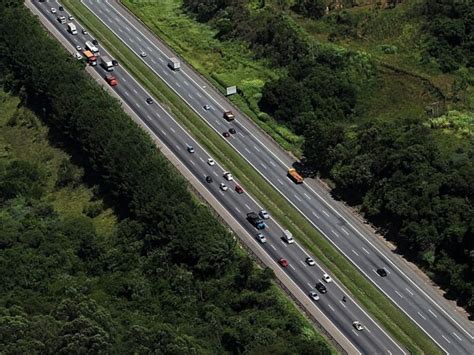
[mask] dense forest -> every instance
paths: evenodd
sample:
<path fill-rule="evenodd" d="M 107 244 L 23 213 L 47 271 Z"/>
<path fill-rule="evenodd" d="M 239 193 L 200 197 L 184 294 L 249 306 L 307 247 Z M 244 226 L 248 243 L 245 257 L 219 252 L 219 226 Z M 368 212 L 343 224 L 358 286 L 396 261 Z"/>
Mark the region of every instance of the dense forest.
<path fill-rule="evenodd" d="M 448 298 L 455 299 L 471 313 L 474 309 L 473 287 L 474 189 L 474 137 L 471 133 L 446 139 L 443 132 L 433 129 L 420 117 L 408 114 L 390 121 L 376 117 L 366 117 L 357 108 L 361 103 L 360 91 L 374 85 L 378 74 L 376 63 L 363 57 L 360 52 L 322 45 L 306 35 L 287 13 L 290 9 L 308 17 L 318 18 L 324 15 L 319 0 L 261 2 L 255 10 L 255 2 L 215 0 L 183 0 L 183 8 L 200 21 L 205 21 L 218 30 L 217 36 L 222 40 L 244 40 L 254 52 L 256 58 L 265 57 L 277 67 L 285 68 L 287 74 L 265 84 L 260 102 L 260 108 L 305 138 L 304 151 L 306 171 L 315 171 L 335 184 L 334 194 L 357 206 L 388 238 L 396 243 L 399 252 L 418 263 L 440 285 L 446 290 Z M 428 0 L 419 8 L 427 38 L 424 54 L 419 61 L 433 58 L 438 62 L 440 70 L 449 71 L 461 66 L 473 66 L 473 21 L 474 7 L 465 2 Z M 343 36 L 356 35 L 349 15 L 338 11 L 330 20 L 338 23 Z"/>
<path fill-rule="evenodd" d="M 0 82 L 6 91 L 19 97 L 19 110 L 31 110 L 51 128 L 50 137 L 56 145 L 64 146 L 82 168 L 68 162 L 59 165 L 55 173 L 19 157 L 0 158 L 0 267 L 2 275 L 0 286 L 0 345 L 2 353 L 55 354 L 86 353 L 152 353 L 175 354 L 222 353 L 329 354 L 330 348 L 272 284 L 272 270 L 257 268 L 250 258 L 243 253 L 228 230 L 213 217 L 208 208 L 196 202 L 189 192 L 183 179 L 156 149 L 150 138 L 124 114 L 119 104 L 83 73 L 83 65 L 69 57 L 54 39 L 49 38 L 21 1 L 0 1 Z M 47 194 L 55 189 L 81 183 L 83 169 L 86 182 L 98 185 L 97 193 L 114 209 L 118 222 L 111 235 L 98 232 L 91 220 L 101 208 L 93 204 L 83 212 L 65 216 L 54 208 Z M 31 125 L 36 119 L 22 119 L 15 113 L 8 121 L 10 125 Z M 55 180 L 52 187 L 44 183 L 46 178 Z"/>

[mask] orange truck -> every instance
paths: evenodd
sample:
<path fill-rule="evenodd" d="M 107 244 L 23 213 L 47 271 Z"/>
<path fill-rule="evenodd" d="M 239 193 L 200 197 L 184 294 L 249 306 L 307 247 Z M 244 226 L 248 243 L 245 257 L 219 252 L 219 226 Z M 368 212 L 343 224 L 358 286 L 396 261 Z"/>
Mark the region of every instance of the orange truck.
<path fill-rule="evenodd" d="M 288 175 L 296 184 L 300 184 L 303 183 L 303 177 L 297 173 L 296 169 L 292 168 L 289 168 L 288 171 Z"/>
<path fill-rule="evenodd" d="M 228 121 L 230 121 L 234 120 L 235 117 L 232 111 L 225 111 L 224 114 L 224 118 Z"/>
<path fill-rule="evenodd" d="M 107 74 L 105 77 L 105 78 L 107 82 L 110 86 L 116 86 L 118 83 L 116 78 L 114 78 L 116 77 L 110 74 Z"/>
<path fill-rule="evenodd" d="M 87 50 L 83 52 L 84 56 L 87 58 L 87 62 L 92 66 L 96 66 L 97 64 L 97 59 L 95 55 L 89 50 Z"/>

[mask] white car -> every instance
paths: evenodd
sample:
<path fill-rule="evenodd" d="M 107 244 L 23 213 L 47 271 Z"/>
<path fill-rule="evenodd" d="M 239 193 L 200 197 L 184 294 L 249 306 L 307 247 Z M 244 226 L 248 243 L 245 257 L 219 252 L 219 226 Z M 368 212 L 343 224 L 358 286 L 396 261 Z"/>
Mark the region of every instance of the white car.
<path fill-rule="evenodd" d="M 51 13 L 54 14 L 58 11 L 54 8 L 51 8 Z"/>
<path fill-rule="evenodd" d="M 266 239 L 264 235 L 260 233 L 258 235 L 257 233 L 257 238 L 259 242 L 263 244 L 266 243 Z"/>
<path fill-rule="evenodd" d="M 76 49 L 77 51 L 81 51 L 82 49 L 83 48 L 79 45 L 76 45 Z"/>
<path fill-rule="evenodd" d="M 270 218 L 270 217 L 269 213 L 265 210 L 260 210 L 259 214 L 261 218 L 266 220 Z"/>
<path fill-rule="evenodd" d="M 206 110 L 210 110 L 211 108 L 211 106 L 207 104 L 202 107 Z"/>
<path fill-rule="evenodd" d="M 140 56 L 144 58 L 145 57 L 148 55 L 142 50 L 141 50 L 139 54 Z"/>
<path fill-rule="evenodd" d="M 332 278 L 326 273 L 324 275 L 323 273 L 322 279 L 327 283 L 328 283 L 332 282 Z"/>
<path fill-rule="evenodd" d="M 232 174 L 228 172 L 224 172 L 223 175 L 224 178 L 228 181 L 232 181 L 233 179 L 233 178 Z"/>
<path fill-rule="evenodd" d="M 208 165 L 213 166 L 215 165 L 215 161 L 211 158 L 208 158 L 207 163 L 208 161 Z"/>
<path fill-rule="evenodd" d="M 71 14 L 68 18 L 70 20 L 74 20 L 74 18 Z"/>
<path fill-rule="evenodd" d="M 220 183 L 220 189 L 223 191 L 227 191 L 228 189 L 228 188 L 224 183 Z"/>
<path fill-rule="evenodd" d="M 308 257 L 305 259 L 306 263 L 310 266 L 314 266 L 315 265 L 315 261 L 310 257 Z"/>
<path fill-rule="evenodd" d="M 77 60 L 81 60 L 82 59 L 82 55 L 78 52 L 77 51 L 74 55 L 74 56 Z"/>
<path fill-rule="evenodd" d="M 359 321 L 355 321 L 352 323 L 355 329 L 359 331 L 362 331 L 364 328 L 360 322 Z"/>
<path fill-rule="evenodd" d="M 88 34 L 87 30 L 83 29 L 82 32 L 82 34 L 87 35 Z"/>
<path fill-rule="evenodd" d="M 314 301 L 318 301 L 320 299 L 319 295 L 315 292 L 314 291 L 310 291 L 309 293 L 310 299 L 311 297 Z"/>

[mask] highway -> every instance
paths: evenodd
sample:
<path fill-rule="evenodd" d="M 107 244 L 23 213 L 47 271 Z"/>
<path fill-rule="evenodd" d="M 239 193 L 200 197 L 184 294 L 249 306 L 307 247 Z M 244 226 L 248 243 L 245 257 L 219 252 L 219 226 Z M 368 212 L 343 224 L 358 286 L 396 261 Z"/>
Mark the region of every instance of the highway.
<path fill-rule="evenodd" d="M 321 281 L 326 285 L 328 292 L 324 294 L 319 294 L 321 300 L 313 302 L 327 317 L 350 341 L 361 353 L 376 354 L 401 354 L 406 352 L 379 327 L 355 301 L 345 294 L 336 281 L 326 283 L 320 279 L 325 271 L 320 265 L 309 266 L 304 260 L 309 256 L 298 243 L 288 244 L 282 240 L 283 228 L 271 218 L 265 221 L 267 226 L 263 232 L 268 242 L 263 244 L 254 239 L 254 247 L 263 249 L 275 262 L 274 267 L 282 268 L 298 286 L 307 294 L 315 289 L 316 282 Z M 208 164 L 209 155 L 158 103 L 148 104 L 145 99 L 151 96 L 127 71 L 118 65 L 113 72 L 119 83 L 113 89 L 121 98 L 144 122 L 154 133 L 172 151 L 194 176 L 198 177 L 204 187 L 208 189 L 247 231 L 251 235 L 256 237 L 258 231 L 246 219 L 246 212 L 257 211 L 264 208 L 247 193 L 239 194 L 235 191 L 236 181 L 226 181 L 223 176 L 224 168 L 217 162 L 212 166 Z M 78 30 L 78 35 L 72 35 L 66 31 L 66 24 L 60 24 L 56 19 L 56 15 L 51 14 L 50 8 L 60 6 L 51 1 L 45 4 L 37 2 L 34 3 L 41 12 L 63 35 L 72 46 L 83 45 L 87 40 L 91 40 L 91 36 L 82 34 L 82 28 L 75 20 Z M 356 320 L 361 322 L 365 329 L 358 332 L 351 324 Z M 276 262 L 283 256 L 290 264 L 284 268 Z M 98 64 L 94 69 L 103 77 L 107 72 Z M 218 185 L 223 182 L 229 187 L 228 191 L 222 191 Z M 195 150 L 193 154 L 187 150 L 188 146 L 192 146 Z M 212 176 L 213 183 L 206 182 L 207 176 Z M 108 55 L 104 48 L 100 48 L 101 55 Z M 346 296 L 347 300 L 343 303 L 342 296 Z"/>
<path fill-rule="evenodd" d="M 236 122 L 229 125 L 222 117 L 224 111 L 232 108 L 225 98 L 210 89 L 207 84 L 192 70 L 182 63 L 182 70 L 175 72 L 167 67 L 168 58 L 175 55 L 152 36 L 141 23 L 114 1 L 81 0 L 84 4 L 134 52 L 144 51 L 148 56 L 142 60 L 219 134 L 231 127 L 236 127 L 237 135 L 231 137 L 228 141 L 256 170 L 284 196 L 340 251 L 370 280 L 432 338 L 445 352 L 455 354 L 473 353 L 472 324 L 458 315 L 445 310 L 440 295 L 425 292 L 415 281 L 415 276 L 400 268 L 387 256 L 388 250 L 381 250 L 349 220 L 339 212 L 307 184 L 295 185 L 286 176 L 287 169 L 293 162 L 287 155 L 278 151 L 271 140 L 263 134 L 246 118 L 235 110 Z M 388 272 L 388 277 L 382 278 L 374 271 L 383 266 Z M 202 109 L 207 103 L 212 109 L 208 111 Z"/>
<path fill-rule="evenodd" d="M 410 270 L 402 269 L 394 262 L 390 252 L 373 242 L 372 238 L 347 214 L 337 209 L 335 204 L 328 200 L 308 184 L 294 185 L 286 176 L 287 169 L 293 162 L 290 157 L 279 149 L 274 142 L 259 130 L 239 112 L 235 110 L 236 122 L 228 123 L 222 117 L 223 111 L 232 108 L 225 98 L 214 90 L 198 75 L 183 62 L 181 71 L 176 72 L 167 67 L 168 58 L 174 55 L 145 29 L 136 19 L 114 2 L 86 0 L 82 2 L 136 54 L 143 50 L 148 56 L 141 59 L 172 89 L 220 135 L 232 126 L 238 131 L 226 140 L 270 183 L 291 203 L 344 255 L 370 280 L 432 338 L 445 352 L 456 354 L 472 353 L 473 346 L 472 325 L 456 313 L 445 311 L 444 302 L 439 295 L 423 288 L 416 275 L 410 274 Z M 380 267 L 384 267 L 388 273 L 388 277 L 382 278 L 374 271 Z M 233 209 L 233 213 L 236 218 L 243 218 L 246 210 L 239 209 L 243 215 Z M 211 110 L 204 110 L 203 105 L 211 105 Z M 296 274 L 294 280 L 298 279 L 304 275 Z M 55 26 L 61 26 L 56 20 Z M 50 1 L 46 6 L 53 6 Z"/>

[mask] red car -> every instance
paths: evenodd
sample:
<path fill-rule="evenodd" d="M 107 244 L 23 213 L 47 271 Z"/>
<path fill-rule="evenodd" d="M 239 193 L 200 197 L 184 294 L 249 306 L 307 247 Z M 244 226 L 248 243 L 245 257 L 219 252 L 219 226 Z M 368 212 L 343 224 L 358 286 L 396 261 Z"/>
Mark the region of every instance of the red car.
<path fill-rule="evenodd" d="M 224 132 L 222 133 L 224 137 L 228 138 L 229 136 L 230 138 L 230 133 L 226 131 L 227 132 Z"/>
<path fill-rule="evenodd" d="M 238 185 L 235 186 L 235 191 L 240 194 L 244 193 L 244 192 L 243 188 Z"/>
<path fill-rule="evenodd" d="M 278 262 L 279 262 L 279 264 L 283 267 L 287 267 L 289 264 L 287 260 L 283 258 L 280 258 Z"/>

